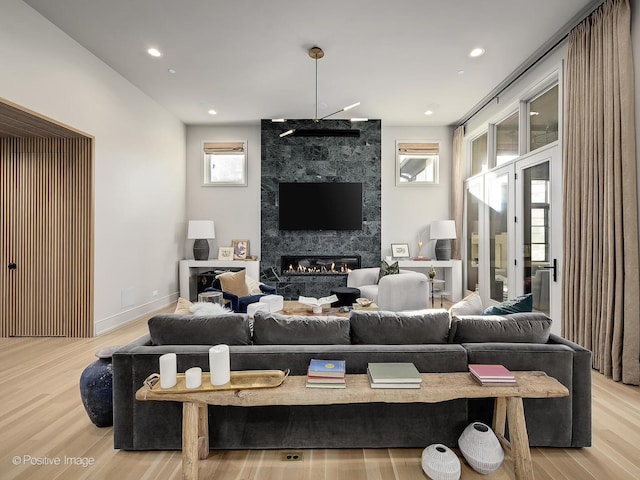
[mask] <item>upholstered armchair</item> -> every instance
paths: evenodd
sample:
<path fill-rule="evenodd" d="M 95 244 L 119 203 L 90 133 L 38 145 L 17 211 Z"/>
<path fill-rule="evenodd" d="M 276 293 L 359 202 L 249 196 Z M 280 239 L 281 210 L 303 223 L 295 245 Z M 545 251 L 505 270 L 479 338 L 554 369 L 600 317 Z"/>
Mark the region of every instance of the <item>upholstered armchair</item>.
<path fill-rule="evenodd" d="M 210 287 L 206 288 L 205 291 L 218 291 L 223 293 L 223 299 L 228 301 L 227 306 L 237 313 L 246 313 L 248 305 L 259 301 L 261 297 L 277 293 L 276 288 L 251 279 L 247 282 L 244 271 L 218 275 L 213 281 Z"/>
<path fill-rule="evenodd" d="M 351 271 L 347 278 L 347 286 L 360 289 L 361 297 L 372 298 L 380 310 L 389 311 L 417 310 L 428 308 L 429 290 L 428 278 L 424 274 L 406 270 L 402 270 L 397 274 L 385 275 L 378 283 L 379 268 L 363 268 Z"/>

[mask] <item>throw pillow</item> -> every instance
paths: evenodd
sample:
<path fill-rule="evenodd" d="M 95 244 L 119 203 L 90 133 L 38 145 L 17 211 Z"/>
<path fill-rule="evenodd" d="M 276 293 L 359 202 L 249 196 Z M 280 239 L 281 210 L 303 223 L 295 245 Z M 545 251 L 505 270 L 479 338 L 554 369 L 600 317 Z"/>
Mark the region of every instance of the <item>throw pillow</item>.
<path fill-rule="evenodd" d="M 189 310 L 193 315 L 198 316 L 212 316 L 233 313 L 232 311 L 219 304 L 210 302 L 198 302 L 191 305 Z"/>
<path fill-rule="evenodd" d="M 484 310 L 483 315 L 504 315 L 513 313 L 532 312 L 533 308 L 533 303 L 532 294 L 526 294 L 490 307 Z"/>
<path fill-rule="evenodd" d="M 188 300 L 181 297 L 179 297 L 178 300 L 174 314 L 188 315 L 191 314 L 190 307 L 194 304 Z"/>
<path fill-rule="evenodd" d="M 256 295 L 261 294 L 263 293 L 261 289 L 260 288 L 260 282 L 250 277 L 246 276 L 246 282 L 248 290 L 250 295 Z"/>
<path fill-rule="evenodd" d="M 234 294 L 239 297 L 245 297 L 249 295 L 249 290 L 246 283 L 245 269 L 237 272 L 228 272 L 218 275 L 219 280 L 223 291 Z"/>
<path fill-rule="evenodd" d="M 474 292 L 469 295 L 460 301 L 451 306 L 449 312 L 451 316 L 458 315 L 481 315 L 483 312 L 482 301 L 480 296 L 478 292 Z"/>
<path fill-rule="evenodd" d="M 399 274 L 399 269 L 398 262 L 395 262 L 389 265 L 385 259 L 380 266 L 378 280 L 378 284 L 382 278 L 387 275 Z"/>

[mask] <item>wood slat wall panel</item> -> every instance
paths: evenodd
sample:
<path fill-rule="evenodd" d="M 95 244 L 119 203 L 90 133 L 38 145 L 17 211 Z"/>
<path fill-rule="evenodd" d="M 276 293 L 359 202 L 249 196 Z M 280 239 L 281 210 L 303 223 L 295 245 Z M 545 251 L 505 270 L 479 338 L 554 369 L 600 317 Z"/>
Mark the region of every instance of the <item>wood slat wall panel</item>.
<path fill-rule="evenodd" d="M 0 333 L 4 336 L 61 336 L 84 337 L 93 335 L 93 191 L 92 138 L 59 138 L 0 138 L 2 156 L 2 197 L 3 201 L 2 242 L 3 270 L 1 287 L 3 300 Z M 19 267 L 11 272 L 5 267 L 13 260 Z"/>

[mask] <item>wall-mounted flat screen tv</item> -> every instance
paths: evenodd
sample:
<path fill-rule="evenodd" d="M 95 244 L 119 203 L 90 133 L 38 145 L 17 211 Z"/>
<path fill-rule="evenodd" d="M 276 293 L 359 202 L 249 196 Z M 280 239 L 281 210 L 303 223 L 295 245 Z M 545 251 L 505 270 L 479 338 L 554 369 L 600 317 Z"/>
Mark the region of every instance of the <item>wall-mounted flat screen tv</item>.
<path fill-rule="evenodd" d="M 363 210 L 362 189 L 362 183 L 351 183 L 347 182 L 333 183 L 290 183 L 284 182 L 279 184 L 279 230 L 362 230 L 362 214 Z"/>

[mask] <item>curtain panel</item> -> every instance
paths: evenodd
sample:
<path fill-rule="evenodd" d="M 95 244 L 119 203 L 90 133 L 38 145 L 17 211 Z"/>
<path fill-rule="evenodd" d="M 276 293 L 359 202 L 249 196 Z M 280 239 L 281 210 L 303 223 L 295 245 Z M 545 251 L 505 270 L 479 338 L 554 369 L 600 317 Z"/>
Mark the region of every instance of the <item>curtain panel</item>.
<path fill-rule="evenodd" d="M 464 126 L 462 125 L 454 130 L 453 137 L 452 160 L 451 185 L 451 217 L 455 222 L 456 234 L 456 238 L 452 243 L 451 259 L 461 259 L 461 249 L 460 247 L 463 243 L 462 235 L 464 190 L 463 185 L 465 172 L 463 148 L 464 144 Z"/>
<path fill-rule="evenodd" d="M 634 106 L 634 79 L 630 28 L 631 14 L 628 0 L 609 0 L 570 33 L 567 58 L 565 98 L 563 214 L 564 232 L 563 305 L 562 326 L 563 336 L 593 350 L 593 368 L 617 381 L 636 385 L 640 383 L 640 348 L 638 232 L 638 211 Z"/>

